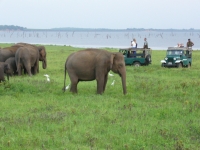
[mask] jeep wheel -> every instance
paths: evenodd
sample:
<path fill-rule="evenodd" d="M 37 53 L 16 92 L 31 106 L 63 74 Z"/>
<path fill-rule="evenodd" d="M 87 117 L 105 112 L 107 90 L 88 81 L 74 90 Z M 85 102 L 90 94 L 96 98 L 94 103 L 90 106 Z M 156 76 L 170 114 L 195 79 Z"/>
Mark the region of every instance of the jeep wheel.
<path fill-rule="evenodd" d="M 191 63 L 188 63 L 187 68 L 190 68 L 191 67 Z"/>
<path fill-rule="evenodd" d="M 164 62 L 163 64 L 162 62 L 161 67 L 165 67 Z"/>
<path fill-rule="evenodd" d="M 138 67 L 142 65 L 138 62 L 134 62 L 133 65 L 134 67 Z"/>
<path fill-rule="evenodd" d="M 182 63 L 178 63 L 177 66 L 178 68 L 182 68 Z"/>
<path fill-rule="evenodd" d="M 145 59 L 146 61 L 147 66 L 149 63 L 150 65 L 151 60 L 151 56 L 149 55 L 147 55 Z"/>

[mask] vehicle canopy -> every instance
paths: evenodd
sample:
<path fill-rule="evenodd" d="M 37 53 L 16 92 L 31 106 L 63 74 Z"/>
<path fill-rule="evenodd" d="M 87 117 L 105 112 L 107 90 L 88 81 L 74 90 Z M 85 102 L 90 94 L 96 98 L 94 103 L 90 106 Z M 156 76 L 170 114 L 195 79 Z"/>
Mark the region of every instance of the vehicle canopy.
<path fill-rule="evenodd" d="M 150 48 L 144 49 L 146 48 L 122 48 L 124 49 L 119 49 L 119 52 L 123 53 L 123 55 L 128 54 L 135 52 L 140 55 L 141 54 L 145 56 L 143 57 L 145 57 L 150 54 L 151 54 L 152 50 Z"/>
<path fill-rule="evenodd" d="M 165 55 L 169 56 L 176 55 L 174 56 L 179 55 L 177 56 L 184 55 L 191 55 L 192 51 L 192 49 L 187 47 L 168 47 L 167 52 L 167 54 Z"/>

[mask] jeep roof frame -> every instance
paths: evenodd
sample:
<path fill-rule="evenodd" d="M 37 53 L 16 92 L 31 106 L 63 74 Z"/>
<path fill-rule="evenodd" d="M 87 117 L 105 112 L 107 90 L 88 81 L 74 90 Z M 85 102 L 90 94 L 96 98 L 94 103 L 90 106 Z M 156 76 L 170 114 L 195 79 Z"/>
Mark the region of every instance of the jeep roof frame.
<path fill-rule="evenodd" d="M 140 50 L 145 51 L 143 50 L 147 51 L 147 50 L 151 51 L 151 48 L 121 48 L 118 50 L 122 50 L 133 51 L 138 51 Z"/>
<path fill-rule="evenodd" d="M 192 48 L 184 47 L 168 47 L 167 51 L 168 50 L 187 50 L 192 51 Z"/>

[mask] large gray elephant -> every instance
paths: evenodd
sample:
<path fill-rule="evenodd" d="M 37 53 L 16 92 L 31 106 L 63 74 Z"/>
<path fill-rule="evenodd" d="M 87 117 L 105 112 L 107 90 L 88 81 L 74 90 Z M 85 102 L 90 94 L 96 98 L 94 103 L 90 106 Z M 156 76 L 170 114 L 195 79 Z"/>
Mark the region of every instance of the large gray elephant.
<path fill-rule="evenodd" d="M 35 48 L 32 46 L 23 46 L 25 47 L 20 47 L 17 51 L 15 55 L 15 61 L 17 66 L 17 70 L 19 77 L 22 73 L 21 72 L 22 68 L 26 69 L 26 70 L 30 77 L 31 76 L 33 75 L 31 74 L 35 74 L 37 73 L 39 69 L 38 70 L 39 66 L 39 51 Z"/>
<path fill-rule="evenodd" d="M 4 62 L 7 64 L 9 64 L 10 68 L 6 71 L 6 75 L 7 74 L 10 76 L 16 75 L 17 73 L 17 68 L 15 60 L 15 57 L 11 57 L 9 58 Z"/>
<path fill-rule="evenodd" d="M 46 69 L 47 68 L 47 64 L 46 55 L 47 55 L 46 50 L 44 46 L 38 46 L 26 43 L 17 43 L 17 45 L 22 45 L 20 46 L 28 47 L 28 49 L 35 49 L 39 51 L 39 61 L 42 61 L 42 65 L 43 69 Z M 38 71 L 39 73 L 39 70 Z"/>
<path fill-rule="evenodd" d="M 86 49 L 71 54 L 67 59 L 65 65 L 64 86 L 63 90 L 65 91 L 66 85 L 65 87 L 66 77 L 66 70 L 68 73 L 71 83 L 70 91 L 77 94 L 77 85 L 79 81 L 88 81 L 95 80 L 96 78 L 97 84 L 97 94 L 102 94 L 105 90 L 108 78 L 108 72 L 111 70 L 115 73 L 119 74 L 122 80 L 123 93 L 125 94 L 127 93 L 126 88 L 126 70 L 125 66 L 124 57 L 121 53 L 116 52 L 116 53 L 109 52 L 105 50 L 97 49 Z"/>
<path fill-rule="evenodd" d="M 7 69 L 8 71 L 10 67 L 9 64 L 3 63 L 5 62 L 0 62 L 0 82 L 5 81 L 4 75 L 7 71 Z M 9 80 L 9 76 L 7 73 L 7 80 Z"/>

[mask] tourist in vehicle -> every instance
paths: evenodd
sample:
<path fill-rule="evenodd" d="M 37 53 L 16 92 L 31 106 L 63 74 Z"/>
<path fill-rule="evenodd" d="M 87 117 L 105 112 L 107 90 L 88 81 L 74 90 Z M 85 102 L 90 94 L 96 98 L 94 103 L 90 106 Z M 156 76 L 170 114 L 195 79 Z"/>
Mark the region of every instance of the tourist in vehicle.
<path fill-rule="evenodd" d="M 180 45 L 181 44 L 177 43 L 177 46 L 174 47 L 180 47 Z"/>
<path fill-rule="evenodd" d="M 131 40 L 131 44 L 132 48 L 137 48 L 137 43 L 135 37 L 132 42 Z"/>
<path fill-rule="evenodd" d="M 194 44 L 190 39 L 189 39 L 188 38 L 187 47 L 191 47 L 191 49 Z"/>
<path fill-rule="evenodd" d="M 184 47 L 183 43 L 180 43 L 180 48 L 183 48 Z"/>
<path fill-rule="evenodd" d="M 133 49 L 136 48 L 137 48 L 137 43 L 135 37 L 131 43 L 131 45 Z M 132 54 L 130 54 L 130 58 L 132 55 L 132 57 L 136 57 L 136 51 L 132 51 Z"/>
<path fill-rule="evenodd" d="M 144 38 L 144 44 L 143 48 L 148 49 L 148 43 L 146 38 Z"/>

